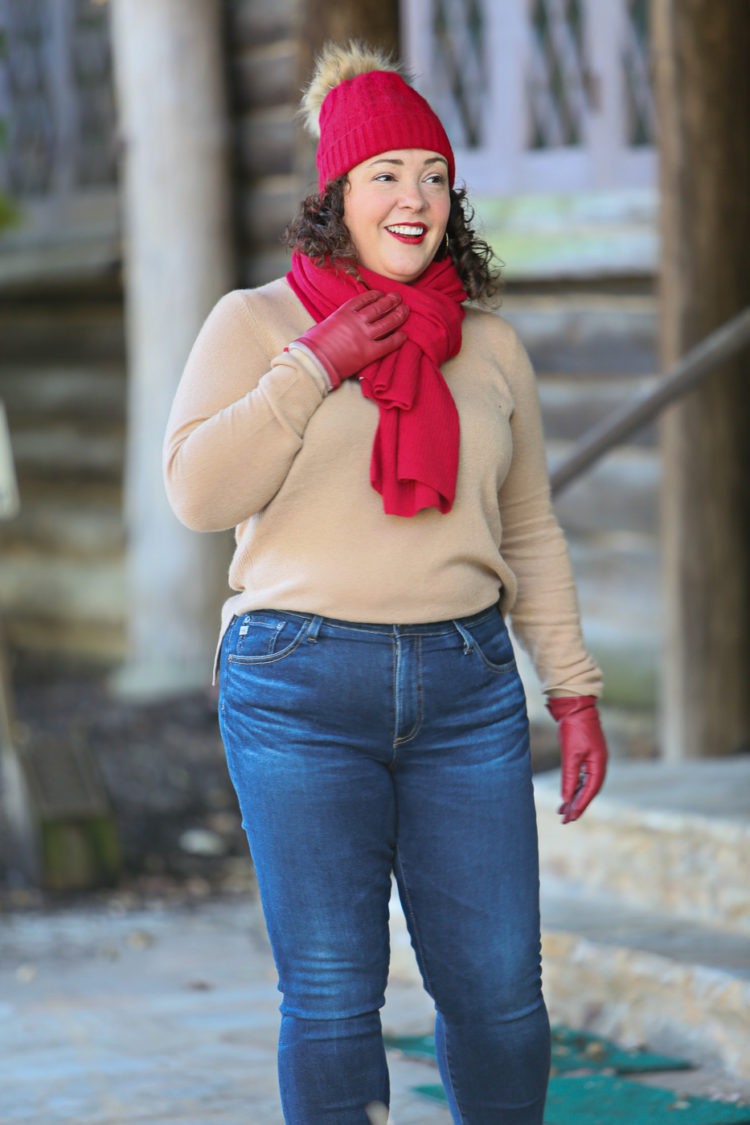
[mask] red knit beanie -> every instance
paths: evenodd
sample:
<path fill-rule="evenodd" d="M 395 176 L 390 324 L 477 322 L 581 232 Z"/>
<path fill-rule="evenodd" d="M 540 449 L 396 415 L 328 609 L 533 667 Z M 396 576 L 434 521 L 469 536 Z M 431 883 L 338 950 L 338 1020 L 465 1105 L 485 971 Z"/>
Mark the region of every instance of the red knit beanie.
<path fill-rule="evenodd" d="M 448 160 L 449 183 L 452 187 L 455 176 L 454 157 L 450 143 L 441 122 L 424 98 L 393 71 L 371 71 L 343 82 L 330 91 L 323 103 L 319 118 L 320 136 L 316 159 L 319 175 L 319 186 L 321 193 L 328 182 L 369 158 L 388 150 L 414 148 L 435 151 Z"/>
<path fill-rule="evenodd" d="M 441 122 L 425 99 L 405 81 L 384 56 L 360 43 L 354 42 L 343 48 L 330 44 L 318 59 L 316 72 L 303 100 L 309 128 L 320 135 L 316 160 L 319 176 L 319 188 L 321 193 L 329 182 L 365 160 L 382 152 L 396 149 L 417 148 L 437 152 L 447 160 L 450 186 L 454 184 L 455 168 L 453 151 Z"/>

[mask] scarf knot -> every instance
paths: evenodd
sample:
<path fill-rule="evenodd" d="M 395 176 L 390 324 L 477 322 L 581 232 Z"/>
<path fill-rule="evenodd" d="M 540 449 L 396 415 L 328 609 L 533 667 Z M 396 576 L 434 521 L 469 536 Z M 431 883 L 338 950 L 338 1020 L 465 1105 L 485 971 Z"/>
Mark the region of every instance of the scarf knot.
<path fill-rule="evenodd" d="M 432 263 L 414 283 L 404 284 L 358 266 L 359 279 L 329 265 L 318 266 L 305 256 L 295 253 L 286 279 L 308 312 L 319 323 L 354 295 L 371 289 L 398 293 L 411 311 L 402 329 L 408 337 L 401 347 L 360 371 L 361 392 L 379 406 L 379 419 L 370 464 L 370 484 L 382 495 L 385 514 L 412 516 L 424 508 L 435 507 L 442 513 L 450 512 L 455 496 L 460 439 L 458 411 L 439 368 L 460 351 L 465 292 L 451 259 Z"/>

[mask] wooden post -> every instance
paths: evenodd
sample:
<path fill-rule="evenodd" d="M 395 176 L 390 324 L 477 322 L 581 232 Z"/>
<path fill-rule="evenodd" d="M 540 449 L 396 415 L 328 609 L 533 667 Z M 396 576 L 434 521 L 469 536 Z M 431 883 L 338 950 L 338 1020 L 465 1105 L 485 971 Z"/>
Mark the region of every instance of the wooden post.
<path fill-rule="evenodd" d="M 357 39 L 399 57 L 399 0 L 353 0 L 346 4 L 333 4 L 328 0 L 301 0 L 299 14 L 300 23 L 299 34 L 299 87 L 306 85 L 311 76 L 314 59 L 327 42 L 343 44 L 352 39 Z M 310 180 L 306 190 L 317 189 L 317 178 L 312 176 L 314 165 L 314 146 L 306 135 L 301 136 L 298 157 L 298 167 L 303 179 Z"/>
<path fill-rule="evenodd" d="M 750 555 L 750 362 L 746 353 L 725 366 L 665 417 L 663 428 L 664 481 L 662 510 L 666 636 L 664 680 L 664 753 L 670 759 L 723 755 L 747 746 L 750 735 Z M 662 192 L 661 335 L 663 367 L 668 367 L 709 332 L 750 303 L 750 9 L 744 0 L 654 0 L 653 33 Z"/>
<path fill-rule="evenodd" d="M 397 54 L 399 46 L 399 0 L 351 0 L 346 4 L 333 4 L 328 0 L 302 0 L 303 39 L 312 58 L 326 42 L 331 41 L 342 44 L 351 39 L 360 39 L 371 45 Z"/>
<path fill-rule="evenodd" d="M 113 38 L 123 161 L 123 191 L 126 244 L 126 313 L 129 368 L 128 435 L 125 487 L 128 540 L 130 661 L 115 680 L 120 690 L 146 696 L 207 684 L 218 627 L 218 608 L 225 594 L 230 537 L 200 536 L 181 527 L 167 505 L 161 478 L 161 446 L 169 408 L 188 352 L 204 319 L 216 300 L 234 284 L 231 194 L 221 32 L 222 0 L 186 4 L 183 0 L 113 0 Z"/>

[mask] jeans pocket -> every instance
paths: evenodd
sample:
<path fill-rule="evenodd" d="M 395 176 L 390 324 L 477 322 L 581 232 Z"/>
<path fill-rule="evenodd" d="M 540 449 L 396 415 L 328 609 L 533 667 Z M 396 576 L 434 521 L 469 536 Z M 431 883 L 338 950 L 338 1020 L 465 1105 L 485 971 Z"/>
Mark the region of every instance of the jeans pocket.
<path fill-rule="evenodd" d="M 512 642 L 503 617 L 498 613 L 474 625 L 470 629 L 462 627 L 471 639 L 471 648 L 491 672 L 499 674 L 511 672 L 516 668 L 515 655 Z"/>
<path fill-rule="evenodd" d="M 277 613 L 254 612 L 238 619 L 232 627 L 232 634 L 227 653 L 227 664 L 250 665 L 269 663 L 282 660 L 295 650 L 309 629 L 309 619 L 291 619 Z"/>

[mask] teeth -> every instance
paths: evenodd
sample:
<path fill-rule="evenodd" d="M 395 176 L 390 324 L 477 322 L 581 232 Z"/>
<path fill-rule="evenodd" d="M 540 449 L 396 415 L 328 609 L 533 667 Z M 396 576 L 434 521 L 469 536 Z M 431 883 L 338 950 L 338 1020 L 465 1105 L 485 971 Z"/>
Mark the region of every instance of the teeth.
<path fill-rule="evenodd" d="M 404 224 L 387 227 L 387 229 L 391 232 L 406 236 L 416 237 L 421 235 L 425 232 L 425 228 L 421 226 L 413 226 Z"/>

